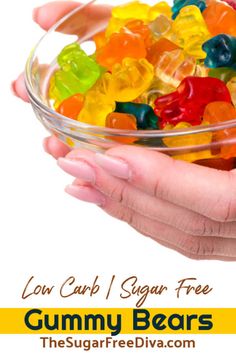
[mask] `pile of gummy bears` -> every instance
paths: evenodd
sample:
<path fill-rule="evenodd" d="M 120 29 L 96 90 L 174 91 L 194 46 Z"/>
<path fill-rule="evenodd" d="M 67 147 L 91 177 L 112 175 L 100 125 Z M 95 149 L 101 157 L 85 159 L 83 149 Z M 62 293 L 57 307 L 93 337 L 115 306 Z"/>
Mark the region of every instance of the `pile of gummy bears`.
<path fill-rule="evenodd" d="M 85 53 L 77 42 L 65 47 L 57 58 L 59 68 L 50 79 L 49 97 L 52 101 L 56 111 L 72 119 L 89 124 L 118 129 L 138 130 L 177 129 L 200 125 L 207 125 L 236 118 L 236 4 L 231 0 L 222 1 L 210 0 L 175 0 L 172 8 L 164 1 L 152 6 L 136 1 L 113 8 L 111 18 L 105 31 L 97 34 L 93 39 L 96 44 L 96 53 L 90 56 Z M 214 141 L 222 139 L 224 132 L 215 132 Z M 205 134 L 205 143 L 210 143 L 213 134 Z M 168 147 L 168 139 L 165 142 Z"/>

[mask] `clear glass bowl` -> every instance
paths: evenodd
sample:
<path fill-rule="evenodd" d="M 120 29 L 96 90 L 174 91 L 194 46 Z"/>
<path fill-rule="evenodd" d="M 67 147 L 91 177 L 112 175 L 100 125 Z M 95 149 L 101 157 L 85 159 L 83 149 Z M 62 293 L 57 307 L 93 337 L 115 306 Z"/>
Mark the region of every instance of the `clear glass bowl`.
<path fill-rule="evenodd" d="M 139 131 L 118 130 L 84 124 L 61 115 L 54 111 L 48 98 L 49 79 L 57 67 L 56 59 L 60 51 L 68 44 L 78 41 L 89 55 L 95 51 L 95 45 L 91 38 L 98 33 L 106 28 L 110 15 L 110 8 L 103 1 L 95 0 L 80 6 L 62 19 L 42 38 L 31 53 L 26 66 L 25 77 L 27 89 L 35 114 L 48 131 L 56 136 L 66 144 L 73 148 L 83 148 L 101 152 L 120 144 L 128 144 L 158 151 L 180 159 L 226 170 L 232 169 L 235 165 L 236 147 L 236 120 L 229 121 L 213 125 L 193 127 L 184 130 L 158 131 L 139 130 Z M 214 134 L 222 132 L 223 139 L 219 142 L 204 143 L 207 134 Z M 112 5 L 116 5 L 128 2 L 129 1 L 113 1 Z M 146 1 L 149 5 L 152 1 Z"/>

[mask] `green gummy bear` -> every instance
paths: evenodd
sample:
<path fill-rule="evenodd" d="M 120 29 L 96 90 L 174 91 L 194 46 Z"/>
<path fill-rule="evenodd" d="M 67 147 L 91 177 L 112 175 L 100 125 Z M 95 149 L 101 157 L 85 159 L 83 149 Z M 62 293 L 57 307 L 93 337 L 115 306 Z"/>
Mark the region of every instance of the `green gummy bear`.
<path fill-rule="evenodd" d="M 57 59 L 60 69 L 55 72 L 51 79 L 50 86 L 49 95 L 51 99 L 55 99 L 56 103 L 61 102 L 69 97 L 78 93 L 84 94 L 94 85 L 104 71 L 102 67 L 96 63 L 94 59 L 90 57 L 83 51 L 78 43 L 74 43 L 65 47 L 59 55 Z"/>
<path fill-rule="evenodd" d="M 210 69 L 209 72 L 209 77 L 217 78 L 225 82 L 226 83 L 232 79 L 232 78 L 236 76 L 236 70 L 231 69 L 233 68 L 224 67 L 220 67 L 222 68 L 218 68 Z"/>

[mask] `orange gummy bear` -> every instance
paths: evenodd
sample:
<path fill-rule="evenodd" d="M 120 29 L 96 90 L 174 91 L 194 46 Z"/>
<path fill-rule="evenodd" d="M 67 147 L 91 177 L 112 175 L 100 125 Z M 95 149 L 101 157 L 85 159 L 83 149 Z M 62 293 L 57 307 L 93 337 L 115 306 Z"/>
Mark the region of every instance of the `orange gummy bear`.
<path fill-rule="evenodd" d="M 236 110 L 234 106 L 231 103 L 222 101 L 216 101 L 208 104 L 205 109 L 203 117 L 203 121 L 205 121 L 211 124 L 214 124 L 220 122 L 227 121 L 236 118 Z"/>
<path fill-rule="evenodd" d="M 106 34 L 105 36 L 106 32 L 104 31 L 102 32 L 100 32 L 93 36 L 93 39 L 96 45 L 96 50 L 98 50 L 105 46 L 105 45 L 107 41 Z"/>
<path fill-rule="evenodd" d="M 219 34 L 228 34 L 234 36 L 236 36 L 236 11 L 230 6 L 227 3 L 219 1 L 212 1 L 208 6 L 203 12 L 203 16 L 207 25 L 208 29 L 213 36 L 215 36 Z"/>
<path fill-rule="evenodd" d="M 130 114 L 120 113 L 113 112 L 107 116 L 106 123 L 106 127 L 108 128 L 126 130 L 137 130 L 137 124 L 136 117 Z M 129 144 L 133 143 L 136 139 L 137 138 L 129 137 L 118 137 L 112 136 L 111 139 L 118 142 L 125 144 Z"/>
<path fill-rule="evenodd" d="M 145 58 L 147 53 L 145 46 L 144 40 L 138 35 L 130 32 L 131 33 L 113 33 L 110 38 L 107 44 L 98 52 L 96 57 L 97 61 L 100 65 L 105 67 L 111 71 L 114 64 L 122 62 L 125 57 L 133 58 L 138 59 Z"/>
<path fill-rule="evenodd" d="M 132 20 L 125 25 L 125 28 L 121 29 L 121 33 L 122 31 L 123 33 L 128 30 L 135 34 L 139 35 L 143 40 L 145 44 L 146 48 L 147 48 L 151 46 L 153 42 L 153 38 L 152 33 L 149 27 L 147 25 L 146 26 L 142 20 Z"/>
<path fill-rule="evenodd" d="M 57 109 L 57 112 L 63 115 L 72 119 L 77 120 L 77 118 L 79 114 L 83 107 L 84 103 L 84 96 L 81 94 L 77 94 L 75 95 L 70 97 L 62 102 Z"/>
<path fill-rule="evenodd" d="M 155 66 L 159 60 L 162 54 L 166 51 L 172 51 L 180 48 L 176 45 L 176 44 L 165 38 L 161 38 L 151 46 L 148 48 L 147 55 L 147 60 L 152 64 Z"/>
<path fill-rule="evenodd" d="M 215 124 L 221 122 L 236 119 L 236 109 L 231 103 L 218 101 L 217 102 L 213 102 L 207 105 L 203 117 L 203 121 L 207 121 L 211 124 Z M 220 151 L 220 157 L 227 159 L 232 157 L 236 157 L 236 128 L 226 128 L 228 129 L 221 130 L 214 132 L 213 137 L 213 142 L 221 142 Z"/>

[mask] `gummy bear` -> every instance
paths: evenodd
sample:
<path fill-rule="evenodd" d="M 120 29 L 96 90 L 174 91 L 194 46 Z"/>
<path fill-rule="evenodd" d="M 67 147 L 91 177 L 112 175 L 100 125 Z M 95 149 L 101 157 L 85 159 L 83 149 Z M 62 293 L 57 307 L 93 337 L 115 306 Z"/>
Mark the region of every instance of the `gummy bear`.
<path fill-rule="evenodd" d="M 126 24 L 135 19 L 122 19 L 111 17 L 110 21 L 109 22 L 106 30 L 105 33 L 106 38 L 108 38 L 114 33 L 119 33 L 121 29 L 125 27 Z"/>
<path fill-rule="evenodd" d="M 106 127 L 108 128 L 126 130 L 137 130 L 137 124 L 135 116 L 128 114 L 113 112 L 107 116 L 106 123 Z M 110 138 L 113 140 L 123 144 L 130 144 L 134 143 L 137 139 L 138 138 L 131 137 L 127 137 L 111 136 Z"/>
<path fill-rule="evenodd" d="M 176 126 L 179 122 L 187 122 L 193 125 L 197 125 L 201 124 L 201 119 L 207 104 L 214 101 L 220 101 L 231 102 L 231 99 L 229 91 L 226 86 L 221 80 L 214 78 L 187 77 L 182 82 L 176 91 L 168 95 L 162 96 L 155 101 L 156 108 L 155 109 L 155 113 L 160 116 L 160 122 L 162 127 L 169 123 Z"/>
<path fill-rule="evenodd" d="M 148 48 L 147 55 L 147 59 L 151 64 L 155 66 L 159 60 L 161 55 L 165 52 L 170 52 L 179 48 L 176 44 L 165 38 L 160 38 L 160 39 L 153 44 L 153 45 Z"/>
<path fill-rule="evenodd" d="M 162 81 L 155 78 L 152 83 L 150 87 L 142 94 L 135 100 L 135 102 L 140 103 L 148 104 L 149 105 L 153 108 L 155 108 L 155 101 L 158 97 L 174 92 L 176 89 L 174 87 L 167 84 Z"/>
<path fill-rule="evenodd" d="M 231 128 L 229 129 L 225 129 L 224 132 L 224 136 L 225 134 L 223 141 L 221 141 L 221 143 L 223 142 L 220 152 L 220 156 L 225 159 L 229 159 L 233 157 L 236 157 L 236 130 L 235 128 Z"/>
<path fill-rule="evenodd" d="M 171 8 L 169 4 L 167 2 L 163 1 L 160 2 L 151 7 L 149 11 L 148 16 L 149 21 L 153 21 L 159 17 L 161 15 L 163 15 L 167 17 L 167 18 L 171 18 L 172 14 Z"/>
<path fill-rule="evenodd" d="M 212 132 L 207 132 L 205 133 L 189 134 L 185 135 L 169 137 L 163 138 L 163 141 L 166 146 L 170 148 L 189 147 L 190 152 L 184 152 L 180 155 L 173 155 L 174 158 L 190 162 L 194 162 L 198 160 L 205 159 L 210 159 L 212 156 L 210 149 L 205 148 L 202 150 L 198 149 L 198 151 L 194 151 L 193 147 L 204 145 L 209 145 L 212 140 Z M 191 124 L 185 122 L 181 122 L 174 126 L 168 123 L 165 128 L 166 131 L 173 130 L 182 129 L 188 129 L 193 128 Z M 204 126 L 210 123 L 203 123 Z M 190 150 L 192 146 L 192 151 Z"/>
<path fill-rule="evenodd" d="M 212 124 L 229 120 L 236 118 L 236 110 L 234 106 L 231 103 L 222 101 L 216 101 L 209 103 L 206 107 L 203 116 L 203 121 L 206 121 Z"/>
<path fill-rule="evenodd" d="M 133 1 L 113 8 L 112 13 L 112 17 L 120 19 L 137 19 L 147 21 L 149 17 L 150 6 L 139 1 Z"/>
<path fill-rule="evenodd" d="M 121 63 L 123 59 L 128 57 L 130 58 L 134 58 L 138 59 L 145 58 L 147 53 L 144 41 L 140 36 L 132 33 L 126 33 L 116 33 L 112 34 L 107 44 L 98 52 L 96 57 L 97 61 L 100 65 L 105 67 L 112 71 L 115 63 Z"/>
<path fill-rule="evenodd" d="M 72 119 L 77 120 L 77 118 L 79 114 L 83 107 L 84 103 L 84 95 L 80 94 L 75 94 L 77 95 L 72 96 L 67 99 L 63 101 L 57 109 L 57 112 L 63 115 Z"/>
<path fill-rule="evenodd" d="M 74 95 L 78 93 L 86 93 L 95 83 L 101 75 L 102 71 L 101 67 L 81 49 L 79 43 L 73 43 L 73 44 L 66 46 L 58 56 L 58 63 L 61 68 L 53 74 L 51 78 L 49 92 L 49 97 L 55 101 L 56 108 L 61 102 L 69 97 Z"/>
<path fill-rule="evenodd" d="M 227 87 L 231 95 L 231 98 L 234 105 L 236 108 L 236 74 L 229 82 L 228 80 Z"/>
<path fill-rule="evenodd" d="M 148 89 L 153 79 L 154 75 L 154 69 L 152 65 L 145 59 L 139 59 L 125 58 L 121 64 L 116 64 L 114 65 L 112 73 L 104 73 L 103 80 L 106 94 L 110 97 L 115 101 L 122 102 L 127 102 L 135 100 L 139 96 Z"/>
<path fill-rule="evenodd" d="M 146 48 L 150 47 L 151 46 L 153 42 L 153 38 L 152 33 L 150 29 L 147 25 L 145 25 L 143 21 L 139 20 L 132 20 L 127 23 L 123 29 L 121 29 L 121 33 L 123 33 L 127 32 L 127 30 L 133 33 L 134 34 L 139 35 L 143 40 Z"/>
<path fill-rule="evenodd" d="M 215 124 L 219 122 L 227 121 L 229 120 L 236 119 L 236 110 L 234 106 L 230 103 L 218 101 L 210 103 L 206 106 L 203 117 L 203 121 L 207 121 L 211 124 Z M 236 138 L 236 128 L 230 128 L 228 129 L 218 130 L 213 133 L 213 142 L 221 142 L 220 149 L 221 153 L 220 156 L 224 158 L 229 158 L 236 155 L 236 144 L 235 146 Z M 226 140 L 230 140 L 231 139 L 235 140 L 228 144 L 226 144 Z"/>
<path fill-rule="evenodd" d="M 158 119 L 153 110 L 149 105 L 129 102 L 125 103 L 117 102 L 116 107 L 116 112 L 130 114 L 135 116 L 136 117 L 138 129 L 158 129 Z"/>
<path fill-rule="evenodd" d="M 93 39 L 96 45 L 96 49 L 97 51 L 105 46 L 107 42 L 106 34 L 104 30 L 103 32 L 100 32 L 93 36 Z"/>
<path fill-rule="evenodd" d="M 172 21 L 167 17 L 163 15 L 160 15 L 153 21 L 148 24 L 150 25 L 148 25 L 153 34 L 153 36 L 157 39 L 159 39 L 163 37 L 171 40 L 176 37 L 173 33 L 172 28 Z"/>
<path fill-rule="evenodd" d="M 224 34 L 220 34 L 212 38 L 203 44 L 203 50 L 206 52 L 207 56 L 205 60 L 205 65 L 210 68 L 225 67 L 236 67 L 236 37 Z M 235 25 L 236 27 L 236 22 Z"/>
<path fill-rule="evenodd" d="M 210 37 L 210 35 L 203 18 L 200 10 L 195 6 L 187 6 L 182 8 L 179 14 L 175 20 L 172 27 L 173 31 L 177 37 L 177 44 L 186 51 L 189 55 L 193 56 L 198 59 L 202 59 L 206 57 L 206 53 L 202 49 L 202 44 L 207 41 Z"/>
<path fill-rule="evenodd" d="M 62 102 L 73 95 L 76 94 L 77 90 L 77 81 L 74 82 L 73 77 L 72 78 L 72 82 L 71 79 L 68 74 L 67 74 L 60 70 L 59 70 L 54 73 L 50 79 L 49 90 L 48 94 L 50 99 L 53 100 L 53 107 L 57 109 L 61 102 Z"/>
<path fill-rule="evenodd" d="M 209 72 L 209 77 L 212 77 L 217 78 L 225 82 L 226 83 L 232 79 L 232 78 L 236 76 L 236 70 L 234 70 L 231 68 L 226 68 L 222 67 L 220 68 L 210 69 Z"/>
<path fill-rule="evenodd" d="M 185 77 L 193 75 L 195 71 L 196 67 L 196 61 L 195 57 L 187 56 L 182 49 L 178 49 L 170 52 L 165 52 L 161 54 L 159 59 L 155 67 L 155 73 L 156 77 L 160 79 L 167 84 L 176 87 L 178 87 L 181 82 Z"/>
<path fill-rule="evenodd" d="M 112 13 L 112 17 L 125 20 L 126 19 L 135 19 L 142 20 L 146 22 L 155 20 L 158 16 L 162 14 L 170 18 L 171 16 L 171 8 L 168 4 L 167 2 L 163 1 L 158 3 L 153 6 L 148 6 L 150 5 L 142 3 L 139 1 L 133 1 L 126 4 L 118 6 L 113 8 Z"/>
<path fill-rule="evenodd" d="M 82 122 L 87 124 L 101 126 L 106 126 L 106 119 L 108 115 L 115 110 L 116 105 L 114 100 L 106 94 L 102 77 L 94 86 L 93 88 L 88 91 L 85 97 L 84 105 L 77 119 Z"/>
<path fill-rule="evenodd" d="M 137 124 L 135 116 L 130 114 L 114 112 L 108 115 L 106 121 L 106 127 L 111 128 L 118 129 L 133 130 L 137 130 Z"/>
<path fill-rule="evenodd" d="M 213 36 L 215 36 L 219 34 L 228 34 L 234 36 L 236 36 L 236 11 L 226 3 L 221 1 L 212 1 L 203 12 L 203 16 L 207 25 L 208 29 Z"/>
<path fill-rule="evenodd" d="M 172 14 L 172 19 L 175 19 L 178 15 L 181 9 L 184 7 L 188 6 L 193 5 L 199 8 L 202 13 L 204 9 L 205 11 L 206 5 L 206 0 L 174 0 L 174 7 L 173 5 L 172 10 L 173 16 Z"/>

